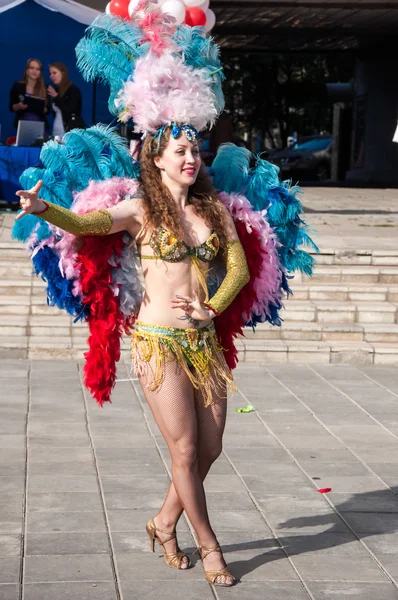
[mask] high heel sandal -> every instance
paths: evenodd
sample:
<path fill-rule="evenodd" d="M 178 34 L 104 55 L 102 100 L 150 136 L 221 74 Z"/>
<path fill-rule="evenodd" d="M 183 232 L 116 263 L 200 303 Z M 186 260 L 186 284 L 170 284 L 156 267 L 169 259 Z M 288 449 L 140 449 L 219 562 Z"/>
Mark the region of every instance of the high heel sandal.
<path fill-rule="evenodd" d="M 204 570 L 206 580 L 211 584 L 216 586 L 229 587 L 233 586 L 236 578 L 232 575 L 227 566 L 220 570 Z M 219 552 L 222 554 L 221 548 L 218 544 L 215 548 L 206 549 L 200 546 L 192 554 L 199 552 L 201 556 L 202 561 L 212 552 Z M 220 582 L 216 582 L 217 577 L 223 577 L 232 579 L 232 583 Z"/>
<path fill-rule="evenodd" d="M 164 544 L 176 538 L 176 533 L 175 531 L 171 533 L 156 527 L 153 519 L 150 519 L 145 527 L 150 539 L 150 551 L 155 552 L 155 539 L 162 547 L 166 564 L 170 567 L 184 570 L 191 567 L 191 562 L 188 556 L 182 551 L 181 551 L 177 544 L 177 553 L 168 553 L 165 551 Z M 157 535 L 158 532 L 171 536 L 162 541 Z M 188 561 L 186 567 L 182 567 L 182 562 L 184 557 L 186 557 Z"/>

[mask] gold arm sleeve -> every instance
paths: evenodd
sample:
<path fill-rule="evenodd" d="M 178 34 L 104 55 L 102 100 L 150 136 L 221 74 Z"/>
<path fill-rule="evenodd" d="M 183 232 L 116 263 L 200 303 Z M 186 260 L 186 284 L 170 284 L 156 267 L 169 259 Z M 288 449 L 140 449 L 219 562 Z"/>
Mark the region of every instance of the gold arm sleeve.
<path fill-rule="evenodd" d="M 227 257 L 226 264 L 227 272 L 225 277 L 219 288 L 213 297 L 208 301 L 207 306 L 214 310 L 218 314 L 224 311 L 231 303 L 235 298 L 239 292 L 250 280 L 250 276 L 244 251 L 242 246 L 239 240 L 235 240 L 227 244 Z"/>
<path fill-rule="evenodd" d="M 76 236 L 95 235 L 106 235 L 111 229 L 113 222 L 111 214 L 106 210 L 100 210 L 85 214 L 77 214 L 67 209 L 57 205 L 43 201 L 48 206 L 44 211 L 34 215 Z"/>

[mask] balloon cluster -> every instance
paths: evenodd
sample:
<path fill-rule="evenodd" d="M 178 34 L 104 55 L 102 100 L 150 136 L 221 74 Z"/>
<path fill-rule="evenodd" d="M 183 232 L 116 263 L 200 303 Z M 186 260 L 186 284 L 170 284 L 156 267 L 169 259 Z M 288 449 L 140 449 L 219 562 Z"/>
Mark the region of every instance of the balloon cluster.
<path fill-rule="evenodd" d="M 210 0 L 156 0 L 161 7 L 162 12 L 167 14 L 173 16 L 178 24 L 184 23 L 190 26 L 203 26 L 208 32 L 214 27 L 216 20 L 214 12 L 209 8 Z M 105 11 L 106 13 L 119 16 L 125 19 L 129 19 L 136 9 L 141 0 L 111 0 L 107 5 Z"/>

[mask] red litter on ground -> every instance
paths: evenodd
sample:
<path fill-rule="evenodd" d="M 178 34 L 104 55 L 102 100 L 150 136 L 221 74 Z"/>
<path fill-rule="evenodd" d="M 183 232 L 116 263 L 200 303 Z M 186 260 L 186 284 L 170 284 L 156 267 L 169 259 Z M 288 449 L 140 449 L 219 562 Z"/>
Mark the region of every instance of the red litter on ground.
<path fill-rule="evenodd" d="M 322 489 L 318 489 L 318 492 L 322 494 L 328 493 L 332 491 L 332 488 L 320 488 Z"/>

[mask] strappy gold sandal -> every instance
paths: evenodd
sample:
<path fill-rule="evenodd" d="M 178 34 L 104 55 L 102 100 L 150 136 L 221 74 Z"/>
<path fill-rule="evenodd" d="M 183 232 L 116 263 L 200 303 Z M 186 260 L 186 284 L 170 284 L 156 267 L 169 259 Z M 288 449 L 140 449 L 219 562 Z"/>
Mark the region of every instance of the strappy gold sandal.
<path fill-rule="evenodd" d="M 227 567 L 220 570 L 204 570 L 206 580 L 211 584 L 216 586 L 229 587 L 233 586 L 235 581 L 235 577 L 231 573 Z M 201 557 L 202 561 L 212 552 L 218 552 L 222 553 L 221 547 L 218 544 L 215 548 L 206 549 L 200 546 L 192 553 L 200 552 Z M 232 578 L 232 583 L 220 582 L 216 581 L 218 577 Z"/>
<path fill-rule="evenodd" d="M 155 539 L 162 547 L 166 564 L 170 567 L 184 570 L 191 567 L 191 562 L 188 556 L 182 551 L 181 551 L 177 544 L 177 553 L 168 553 L 165 551 L 164 544 L 176 538 L 176 533 L 175 531 L 171 533 L 156 527 L 153 519 L 150 519 L 145 527 L 150 539 L 150 551 L 155 552 Z M 157 532 L 163 533 L 170 536 L 163 541 L 157 536 Z M 188 558 L 187 566 L 183 568 L 182 563 L 184 557 Z"/>

